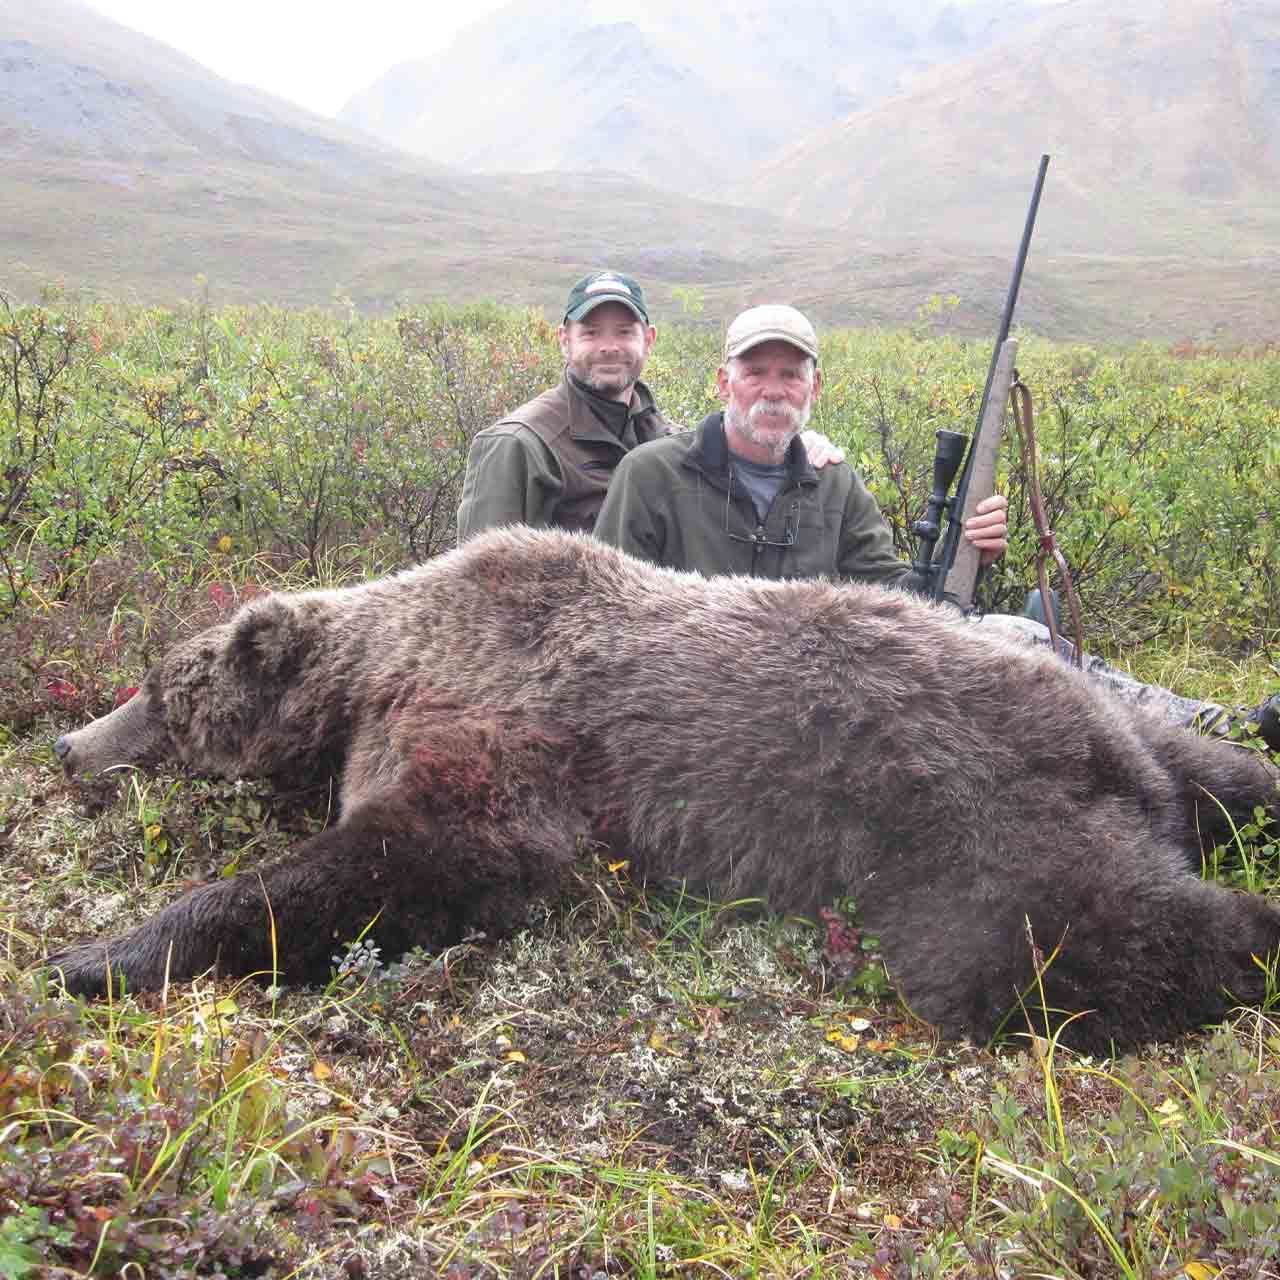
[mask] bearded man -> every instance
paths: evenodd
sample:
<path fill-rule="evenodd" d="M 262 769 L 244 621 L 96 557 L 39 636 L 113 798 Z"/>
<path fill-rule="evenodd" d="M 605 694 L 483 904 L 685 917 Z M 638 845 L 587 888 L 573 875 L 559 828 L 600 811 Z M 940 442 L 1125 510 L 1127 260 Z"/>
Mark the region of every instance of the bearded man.
<path fill-rule="evenodd" d="M 890 529 L 862 480 L 846 463 L 814 470 L 798 440 L 822 387 L 816 331 L 806 317 L 791 306 L 765 305 L 742 312 L 729 327 L 716 383 L 725 411 L 710 415 L 695 431 L 638 448 L 620 463 L 595 526 L 595 536 L 651 563 L 710 574 L 743 574 L 774 579 L 824 576 L 913 589 L 916 575 L 894 550 Z M 1006 500 L 997 494 L 978 506 L 978 514 L 966 523 L 965 535 L 990 563 L 1007 549 Z"/>
<path fill-rule="evenodd" d="M 541 528 L 591 531 L 617 465 L 631 449 L 680 430 L 661 415 L 640 375 L 657 339 L 640 284 L 630 276 L 615 271 L 596 271 L 579 280 L 569 293 L 558 337 L 566 368 L 561 382 L 476 435 L 470 449 L 458 518 L 459 542 L 489 528 L 519 523 Z M 843 452 L 815 432 L 807 432 L 803 441 L 810 461 L 819 468 L 843 460 Z"/>

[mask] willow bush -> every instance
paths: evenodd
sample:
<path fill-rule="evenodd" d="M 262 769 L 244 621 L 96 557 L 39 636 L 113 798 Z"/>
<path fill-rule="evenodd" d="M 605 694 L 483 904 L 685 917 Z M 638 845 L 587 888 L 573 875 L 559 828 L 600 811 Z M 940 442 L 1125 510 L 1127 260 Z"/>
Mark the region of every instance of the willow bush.
<path fill-rule="evenodd" d="M 347 307 L 297 312 L 271 307 L 213 309 L 200 300 L 170 310 L 52 298 L 35 305 L 0 305 L 0 613 L 10 619 L 100 587 L 103 563 L 195 581 L 223 562 L 302 569 L 311 578 L 377 573 L 437 554 L 452 544 L 461 473 L 473 433 L 559 377 L 561 362 L 552 326 L 540 314 L 488 305 L 427 307 L 371 319 Z M 1280 597 L 1277 495 L 1280 491 L 1280 354 L 1276 350 L 1096 349 L 1023 338 L 1018 368 L 1036 397 L 1041 477 L 1053 527 L 1077 575 L 1091 642 L 1106 647 L 1187 631 L 1225 654 L 1274 645 Z M 935 431 L 973 428 L 989 357 L 988 344 L 932 335 L 922 327 L 898 332 L 835 332 L 824 335 L 825 388 L 814 423 L 842 444 L 876 495 L 906 556 L 928 492 Z M 646 375 L 668 415 L 691 425 L 714 407 L 718 334 L 687 322 L 664 328 Z M 1013 549 L 985 586 L 987 608 L 1016 610 L 1034 580 L 1035 538 L 1016 441 L 1006 434 L 1000 482 L 1014 513 Z"/>
<path fill-rule="evenodd" d="M 1039 474 L 1051 526 L 1072 567 L 1092 643 L 1111 648 L 1184 630 L 1224 653 L 1250 652 L 1276 643 L 1280 614 L 1280 351 L 1181 351 L 1149 345 L 1121 350 L 1070 347 L 1024 338 L 1019 351 L 1019 373 L 1035 397 Z M 987 371 L 989 346 L 907 334 L 833 334 L 824 353 L 828 380 L 818 424 L 847 447 L 892 524 L 900 550 L 911 551 L 910 525 L 922 511 L 931 480 L 934 433 L 942 428 L 972 431 Z M 1012 548 L 985 587 L 988 608 L 1017 611 L 1035 579 L 1036 539 L 1016 437 L 1009 418 L 999 482 L 1011 501 Z"/>

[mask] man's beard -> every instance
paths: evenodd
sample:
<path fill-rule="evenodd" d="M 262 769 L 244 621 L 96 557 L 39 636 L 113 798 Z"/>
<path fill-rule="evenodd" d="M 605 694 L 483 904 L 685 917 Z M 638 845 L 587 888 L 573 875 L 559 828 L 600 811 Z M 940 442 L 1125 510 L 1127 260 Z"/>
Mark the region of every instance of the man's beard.
<path fill-rule="evenodd" d="M 632 387 L 639 380 L 640 368 L 637 363 L 620 358 L 607 361 L 598 359 L 589 364 L 581 362 L 571 362 L 569 366 L 581 382 L 600 394 L 615 395 Z M 619 371 L 601 375 L 596 371 L 595 365 L 614 365 Z"/>
<path fill-rule="evenodd" d="M 812 399 L 810 395 L 802 406 L 796 407 L 785 401 L 769 401 L 759 400 L 744 414 L 732 401 L 725 410 L 726 425 L 736 434 L 756 445 L 771 452 L 777 461 L 781 461 L 785 455 L 792 439 L 803 430 L 811 415 Z"/>

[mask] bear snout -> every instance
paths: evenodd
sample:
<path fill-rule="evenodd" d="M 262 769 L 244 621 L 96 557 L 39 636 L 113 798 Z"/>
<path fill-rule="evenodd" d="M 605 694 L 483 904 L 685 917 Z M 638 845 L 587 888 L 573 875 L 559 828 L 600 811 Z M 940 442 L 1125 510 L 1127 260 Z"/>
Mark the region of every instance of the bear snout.
<path fill-rule="evenodd" d="M 156 758 L 168 745 L 166 730 L 155 699 L 140 692 L 108 714 L 59 737 L 53 744 L 53 752 L 68 775 L 97 774 L 116 767 L 140 765 Z"/>
<path fill-rule="evenodd" d="M 80 731 L 74 731 L 60 735 L 53 744 L 53 751 L 62 768 L 64 774 L 69 777 L 74 776 L 81 771 L 82 767 L 79 762 L 83 757 L 83 752 L 76 753 L 76 740 Z"/>

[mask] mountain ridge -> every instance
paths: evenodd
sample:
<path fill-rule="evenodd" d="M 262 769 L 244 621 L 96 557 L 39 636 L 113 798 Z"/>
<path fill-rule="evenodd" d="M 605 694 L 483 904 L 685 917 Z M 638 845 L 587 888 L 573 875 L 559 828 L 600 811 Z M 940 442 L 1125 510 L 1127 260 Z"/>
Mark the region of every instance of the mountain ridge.
<path fill-rule="evenodd" d="M 572 170 L 477 175 L 443 167 L 221 79 L 183 56 L 65 0 L 48 0 L 37 16 L 14 0 L 0 0 L 0 139 L 6 147 L 5 181 L 0 186 L 0 291 L 33 297 L 49 280 L 118 297 L 168 302 L 191 296 L 201 275 L 216 301 L 324 306 L 338 295 L 372 310 L 436 299 L 463 302 L 486 297 L 557 312 L 569 282 L 592 267 L 611 266 L 641 275 L 660 319 L 687 313 L 717 326 L 751 302 L 787 300 L 803 307 L 821 324 L 909 324 L 932 295 L 960 296 L 937 322 L 958 333 L 991 332 L 997 319 L 1040 145 L 1032 132 L 1004 140 L 994 180 L 971 203 L 939 201 L 942 180 L 974 161 L 959 153 L 917 173 L 923 185 L 915 194 L 869 188 L 883 206 L 877 219 L 859 213 L 857 184 L 838 192 L 838 216 L 823 226 L 818 216 L 731 203 L 732 185 L 707 176 L 663 190 L 622 172 L 587 167 L 620 159 L 628 143 L 565 156 Z M 1190 215 L 1175 203 L 1158 219 L 1158 201 L 1126 207 L 1127 193 L 1113 197 L 1108 217 L 1132 216 L 1152 234 L 1132 241 L 1090 227 L 1088 177 L 1055 153 L 1019 311 L 1021 324 L 1060 337 L 1275 339 L 1280 330 L 1279 256 L 1266 177 L 1256 194 Z M 643 144 L 660 148 L 697 139 L 667 137 L 632 99 L 605 100 L 621 134 L 639 127 Z M 910 129 L 882 153 L 909 155 Z M 693 45 L 707 17 L 692 14 L 685 34 Z M 929 79 L 913 71 L 906 94 L 927 90 Z M 614 26 L 603 38 L 625 48 L 629 33 Z M 1269 85 L 1266 54 L 1249 74 Z"/>
<path fill-rule="evenodd" d="M 904 93 L 827 128 L 759 167 L 729 194 L 810 224 L 857 226 L 862 233 L 925 234 L 937 223 L 925 200 L 924 174 L 934 199 L 949 210 L 952 240 L 982 243 L 985 211 L 1015 208 L 1027 182 L 1028 158 L 1042 150 L 1054 155 L 1053 198 L 1046 203 L 1044 232 L 1065 251 L 1151 253 L 1162 245 L 1175 252 L 1189 229 L 1209 239 L 1216 230 L 1242 237 L 1255 250 L 1274 242 L 1280 171 L 1280 52 L 1280 9 L 1248 0 L 1133 0 L 1120 12 L 1104 0 L 1073 0 L 1049 10 L 999 45 L 952 66 L 933 68 Z M 1242 64 L 1271 58 L 1271 67 L 1242 71 Z M 1003 219 L 996 238 L 1003 243 L 1011 223 Z"/>
<path fill-rule="evenodd" d="M 54 144 L 103 161 L 156 162 L 216 152 L 228 159 L 266 159 L 286 167 L 326 166 L 365 172 L 381 163 L 396 163 L 397 152 L 375 138 L 255 88 L 234 84 L 177 50 L 118 22 L 75 0 L 42 0 L 39 10 L 21 0 L 0 0 L 0 121 L 13 149 L 41 154 Z M 440 169 L 425 159 L 416 162 L 420 169 Z"/>
<path fill-rule="evenodd" d="M 517 0 L 464 29 L 449 48 L 431 57 L 399 64 L 345 104 L 338 117 L 394 145 L 465 170 L 526 172 L 551 167 L 575 167 L 583 155 L 663 187 L 706 190 L 723 183 L 802 133 L 838 118 L 866 100 L 877 100 L 918 70 L 959 49 L 988 43 L 1007 27 L 1027 21 L 1038 5 L 1030 0 L 982 0 L 960 7 L 943 0 L 922 0 L 909 11 L 886 0 L 797 0 L 785 6 L 758 0 L 743 7 L 709 10 L 671 0 L 653 0 L 642 10 L 626 10 L 601 0 Z M 609 128 L 609 110 L 627 107 L 635 124 L 622 141 Z M 537 121 L 536 137 L 525 125 Z"/>

